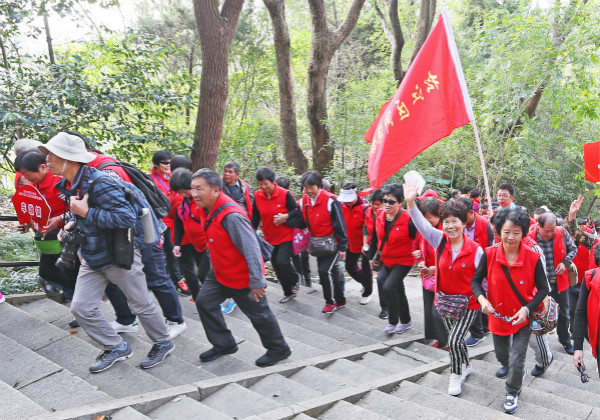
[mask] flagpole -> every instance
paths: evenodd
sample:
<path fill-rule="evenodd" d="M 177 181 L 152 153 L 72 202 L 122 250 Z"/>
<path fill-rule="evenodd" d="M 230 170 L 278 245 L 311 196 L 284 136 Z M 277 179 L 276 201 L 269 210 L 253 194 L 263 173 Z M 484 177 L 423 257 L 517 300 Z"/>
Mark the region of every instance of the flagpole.
<path fill-rule="evenodd" d="M 448 39 L 448 43 L 452 58 L 457 69 L 457 75 L 462 89 L 465 105 L 473 127 L 477 145 L 480 162 L 482 169 L 488 204 L 490 213 L 492 212 L 491 198 L 488 179 L 484 159 L 480 140 L 475 118 L 469 93 L 457 48 L 450 21 L 449 15 L 447 10 L 443 10 L 442 15 Z"/>

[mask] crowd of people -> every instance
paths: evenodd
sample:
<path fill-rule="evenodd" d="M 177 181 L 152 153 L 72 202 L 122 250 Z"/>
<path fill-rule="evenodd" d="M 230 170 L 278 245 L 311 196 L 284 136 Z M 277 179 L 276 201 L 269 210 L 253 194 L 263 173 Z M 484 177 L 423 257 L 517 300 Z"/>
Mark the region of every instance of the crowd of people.
<path fill-rule="evenodd" d="M 580 196 L 572 202 L 568 214 L 554 214 L 546 207 L 536 208 L 531 217 L 526 209 L 515 204 L 514 187 L 506 182 L 498 186 L 496 201 L 484 203 L 478 190 L 465 186 L 444 202 L 433 189 L 419 195 L 417 183 L 391 183 L 380 189 L 359 191 L 356 182 L 343 183 L 337 196 L 319 172 L 309 171 L 301 176 L 302 196 L 294 197 L 286 177 L 278 177 L 271 167 L 259 167 L 250 183 L 240 178 L 240 166 L 233 161 L 224 166 L 222 175 L 210 169 L 192 170 L 191 159 L 162 150 L 154 153 L 150 177 L 158 192 L 168 198 L 170 211 L 158 218 L 147 198 L 117 160 L 91 149 L 84 137 L 74 132 L 60 132 L 45 144 L 25 139 L 16 142 L 16 188 L 30 182 L 43 194 L 51 208 L 51 217 L 37 240 L 62 240 L 64 248 L 79 236 L 73 264 L 64 264 L 65 255 L 41 254 L 38 283 L 48 295 L 71 300 L 72 327 L 79 326 L 104 349 L 88 369 L 97 374 L 130 357 L 133 351 L 118 333 L 136 332 L 140 323 L 154 344 L 140 366 L 148 369 L 162 362 L 175 348 L 174 338 L 186 330 L 178 294 L 194 301 L 211 348 L 198 356 L 205 363 L 239 350 L 223 316 L 239 307 L 255 328 L 267 352 L 256 361 L 257 366 L 271 366 L 292 354 L 265 296 L 265 263 L 268 259 L 282 290 L 281 305 L 297 298 L 300 285 L 312 286 L 309 256 L 316 257 L 318 280 L 323 292 L 323 314 L 331 314 L 347 306 L 342 260 L 347 274 L 361 285 L 360 305 L 370 304 L 376 275 L 379 298 L 377 313 L 386 325 L 382 328 L 385 334 L 402 334 L 414 326 L 404 280 L 415 264 L 421 274 L 424 315 L 424 335 L 434 347 L 449 351 L 450 362 L 449 395 L 460 396 L 464 382 L 472 371 L 468 348 L 479 344 L 491 333 L 499 367 L 495 375 L 506 380 L 505 412 L 515 413 L 525 373 L 525 358 L 529 346 L 534 352 L 536 363 L 530 375 L 542 376 L 554 360 L 546 336 L 532 315 L 548 304 L 548 295 L 558 303 L 557 337 L 565 352 L 574 356 L 574 365 L 584 372 L 583 341 L 588 338 L 597 357 L 600 304 L 600 276 L 600 250 L 596 224 L 576 217 L 584 199 Z M 118 254 L 120 230 L 127 230 L 132 239 L 129 261 Z M 104 294 L 115 309 L 116 320 L 108 323 L 97 307 Z"/>

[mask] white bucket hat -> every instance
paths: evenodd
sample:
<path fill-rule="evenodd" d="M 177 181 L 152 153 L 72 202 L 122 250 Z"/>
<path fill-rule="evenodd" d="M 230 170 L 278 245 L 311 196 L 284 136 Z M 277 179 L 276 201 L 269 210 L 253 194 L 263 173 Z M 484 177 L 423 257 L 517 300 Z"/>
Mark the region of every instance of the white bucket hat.
<path fill-rule="evenodd" d="M 44 145 L 38 146 L 38 149 L 45 154 L 52 153 L 60 158 L 70 161 L 87 164 L 95 159 L 97 157 L 92 153 L 87 151 L 84 141 L 80 137 L 63 132 L 60 132 L 49 141 L 49 142 Z"/>

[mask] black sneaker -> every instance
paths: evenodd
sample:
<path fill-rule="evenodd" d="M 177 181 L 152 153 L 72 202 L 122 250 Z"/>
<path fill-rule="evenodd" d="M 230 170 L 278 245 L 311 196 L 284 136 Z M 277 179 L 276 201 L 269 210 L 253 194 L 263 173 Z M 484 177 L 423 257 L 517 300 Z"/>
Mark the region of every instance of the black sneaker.
<path fill-rule="evenodd" d="M 68 323 L 69 327 L 74 328 L 78 328 L 80 326 L 77 320 L 78 319 L 74 319 Z"/>
<path fill-rule="evenodd" d="M 386 310 L 382 310 L 379 315 L 379 318 L 383 319 L 387 319 L 389 316 L 389 312 Z"/>
<path fill-rule="evenodd" d="M 123 349 L 104 350 L 96 359 L 96 360 L 89 368 L 90 372 L 95 373 L 101 372 L 109 368 L 117 362 L 126 360 L 131 356 L 133 352 L 126 342 L 124 342 L 125 348 Z"/>
<path fill-rule="evenodd" d="M 140 363 L 140 367 L 144 369 L 151 368 L 159 364 L 170 354 L 174 351 L 175 347 L 172 341 L 162 344 L 153 344 L 152 348 L 144 360 Z"/>
<path fill-rule="evenodd" d="M 508 376 L 508 368 L 502 366 L 496 371 L 495 376 L 502 379 L 509 377 Z"/>
<path fill-rule="evenodd" d="M 264 367 L 271 366 L 277 363 L 282 360 L 287 359 L 291 354 L 291 349 L 287 348 L 287 349 L 281 352 L 268 354 L 270 353 L 268 352 L 259 358 L 255 362 L 258 367 Z"/>
<path fill-rule="evenodd" d="M 220 357 L 228 354 L 232 354 L 238 352 L 238 346 L 234 345 L 233 347 L 227 349 L 221 350 L 216 350 L 214 347 L 200 354 L 199 358 L 201 362 L 207 362 L 215 360 Z"/>
<path fill-rule="evenodd" d="M 47 296 L 52 297 L 56 297 L 60 295 L 60 290 L 50 284 L 43 278 L 39 276 L 38 277 L 37 282 L 39 286 L 43 289 Z"/>

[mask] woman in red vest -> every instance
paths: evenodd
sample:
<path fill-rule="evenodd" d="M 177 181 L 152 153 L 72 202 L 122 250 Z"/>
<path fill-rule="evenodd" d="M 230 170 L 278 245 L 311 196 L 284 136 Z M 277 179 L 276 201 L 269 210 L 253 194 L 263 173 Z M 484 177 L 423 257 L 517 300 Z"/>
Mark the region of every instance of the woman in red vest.
<path fill-rule="evenodd" d="M 489 314 L 489 328 L 493 335 L 494 346 L 497 359 L 508 372 L 506 383 L 506 397 L 504 407 L 505 412 L 513 414 L 518 407 L 518 397 L 521 391 L 526 354 L 531 332 L 528 316 L 539 307 L 549 292 L 549 286 L 540 254 L 521 242 L 528 232 L 529 226 L 529 218 L 525 210 L 507 208 L 498 212 L 494 217 L 495 230 L 500 233 L 501 242 L 486 249 L 478 268 L 471 282 L 473 291 L 484 313 Z M 482 285 L 486 277 L 488 284 L 487 300 Z M 523 305 L 522 300 L 528 303 Z"/>
<path fill-rule="evenodd" d="M 370 204 L 366 210 L 363 234 L 363 252 L 371 256 L 370 247 L 371 241 L 375 226 L 375 222 L 378 210 L 383 208 L 383 201 L 384 197 L 381 189 L 372 191 L 369 198 Z M 379 314 L 379 318 L 386 319 L 389 317 L 389 312 L 387 308 L 387 304 L 381 292 L 379 295 L 379 302 L 381 310 Z M 383 286 L 378 279 L 378 290 L 382 290 Z"/>
<path fill-rule="evenodd" d="M 323 188 L 323 177 L 318 171 L 308 171 L 302 175 L 301 182 L 304 194 L 299 204 L 306 227 L 309 229 L 311 237 L 316 238 L 333 237 L 336 243 L 336 249 L 329 255 L 317 256 L 318 273 L 325 300 L 325 305 L 321 312 L 330 314 L 346 305 L 346 301 L 344 293 L 345 280 L 341 268 L 338 263 L 340 259 L 345 259 L 348 240 L 346 234 L 346 228 L 340 204 L 333 194 Z"/>
<path fill-rule="evenodd" d="M 299 276 L 292 263 L 293 249 L 293 223 L 298 220 L 300 215 L 292 193 L 275 183 L 276 174 L 270 167 L 260 167 L 255 174 L 259 189 L 254 194 L 254 201 L 252 215 L 252 225 L 255 230 L 261 225 L 265 241 L 273 246 L 271 261 L 274 270 L 283 290 L 284 295 L 280 298 L 279 303 L 285 303 L 296 297 L 299 283 Z"/>
<path fill-rule="evenodd" d="M 413 253 L 417 258 L 418 263 L 418 267 L 421 273 L 423 290 L 424 326 L 424 335 L 426 339 L 432 339 L 437 340 L 432 347 L 441 348 L 447 348 L 448 340 L 448 335 L 441 318 L 435 309 L 434 303 L 435 299 L 435 274 L 436 268 L 435 249 L 418 233 L 415 241 L 418 250 Z M 425 218 L 430 222 L 432 226 L 440 230 L 442 229 L 440 218 L 440 212 L 442 205 L 437 198 L 429 197 L 420 202 L 417 202 L 419 209 Z"/>
<path fill-rule="evenodd" d="M 597 267 L 589 270 L 585 273 L 576 309 L 573 332 L 574 348 L 573 362 L 576 367 L 584 366 L 583 340 L 587 338 L 592 349 L 592 355 L 597 361 L 597 365 L 600 370 L 600 364 L 598 356 L 599 341 L 598 341 L 600 318 L 600 271 Z M 600 247 L 596 246 L 593 250 L 594 264 L 600 266 Z"/>
<path fill-rule="evenodd" d="M 418 188 L 414 183 L 405 185 L 405 197 L 410 214 L 417 228 L 423 237 L 436 251 L 437 268 L 436 273 L 436 307 L 441 295 L 460 296 L 469 300 L 466 307 L 458 319 L 451 317 L 443 317 L 443 321 L 448 333 L 448 343 L 450 355 L 451 369 L 448 391 L 449 395 L 459 395 L 462 390 L 462 384 L 473 369 L 469 361 L 468 349 L 465 343 L 465 335 L 474 321 L 480 309 L 471 289 L 471 280 L 479 263 L 483 250 L 479 245 L 464 234 L 468 210 L 461 202 L 453 201 L 445 204 L 440 214 L 443 231 L 434 228 L 423 216 L 415 204 Z"/>
<path fill-rule="evenodd" d="M 203 213 L 199 209 L 192 197 L 191 189 L 192 173 L 189 169 L 179 168 L 173 172 L 169 182 L 171 190 L 182 196 L 182 200 L 175 209 L 174 220 L 174 242 L 173 255 L 179 259 L 179 266 L 191 293 L 192 299 L 196 299 L 201 285 L 204 281 L 210 269 L 210 262 L 206 251 L 207 247 L 206 236 L 202 226 L 203 221 L 201 220 Z"/>

